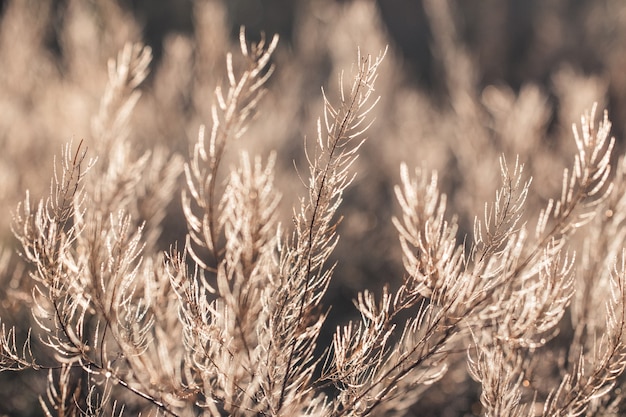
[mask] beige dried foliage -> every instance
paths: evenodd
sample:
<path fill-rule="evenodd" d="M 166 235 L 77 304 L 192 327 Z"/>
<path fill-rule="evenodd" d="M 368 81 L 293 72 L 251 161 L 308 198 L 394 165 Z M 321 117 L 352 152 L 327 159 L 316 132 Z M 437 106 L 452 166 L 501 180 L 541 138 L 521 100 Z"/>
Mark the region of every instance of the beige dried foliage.
<path fill-rule="evenodd" d="M 478 88 L 478 66 L 460 39 L 453 2 L 425 1 L 449 101 L 439 107 L 425 93 L 407 87 L 372 0 L 310 3 L 299 18 L 302 24 L 292 54 L 280 49 L 277 35 L 251 42 L 241 28 L 237 53 L 231 53 L 224 3 L 205 0 L 195 3 L 196 34 L 169 36 L 151 86 L 145 86 L 152 64 L 151 49 L 139 42 L 136 23 L 114 2 L 67 2 L 67 23 L 59 33 L 67 72 L 60 72 L 42 45 L 52 3 L 33 8 L 11 1 L 0 28 L 0 59 L 8 68 L 0 80 L 0 126 L 7 127 L 6 152 L 0 159 L 0 171 L 9 172 L 19 152 L 34 150 L 38 139 L 55 131 L 54 117 L 69 121 L 51 100 L 66 100 L 81 120 L 60 129 L 36 156 L 44 160 L 68 128 L 86 138 L 65 143 L 43 186 L 37 186 L 34 173 L 6 178 L 2 206 L 20 191 L 22 201 L 12 205 L 11 229 L 18 250 L 3 249 L 0 256 L 0 371 L 36 386 L 43 415 L 208 415 L 321 416 L 400 415 L 472 412 L 489 416 L 619 415 L 624 409 L 622 398 L 626 353 L 625 157 L 617 155 L 607 111 L 599 117 L 593 104 L 566 138 L 561 127 L 549 130 L 553 110 L 546 91 L 531 83 L 516 92 L 503 85 Z M 562 68 L 553 77 L 563 120 L 579 109 L 579 99 L 605 95 L 605 78 L 586 77 Z M 352 292 L 354 315 L 332 321 L 332 286 L 343 279 L 344 288 L 372 286 Z M 29 25 L 16 50 L 5 46 L 18 28 L 12 22 Z M 367 260 L 378 265 L 371 280 L 353 278 Z M 189 138 L 191 148 L 186 163 L 178 153 L 186 147 L 171 138 Z M 332 69 L 339 81 L 330 85 L 315 69 Z M 18 408 L 10 393 L 0 395 L 11 411 Z M 339 42 L 334 47 L 316 42 L 314 34 Z M 47 114 L 40 119 L 25 116 L 31 107 Z M 28 60 L 39 66 L 22 73 Z M 24 84 L 10 82 L 20 74 Z"/>

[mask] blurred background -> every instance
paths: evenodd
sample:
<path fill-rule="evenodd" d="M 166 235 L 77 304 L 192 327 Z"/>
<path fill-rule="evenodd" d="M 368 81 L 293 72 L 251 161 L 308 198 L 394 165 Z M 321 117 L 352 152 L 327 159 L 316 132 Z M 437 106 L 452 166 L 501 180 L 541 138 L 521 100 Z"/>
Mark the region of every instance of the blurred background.
<path fill-rule="evenodd" d="M 456 30 L 460 39 L 479 65 L 480 82 L 485 85 L 500 82 L 518 88 L 525 82 L 533 81 L 547 85 L 556 67 L 565 63 L 573 65 L 585 73 L 600 73 L 609 71 L 606 54 L 620 43 L 620 33 L 625 21 L 620 2 L 583 0 L 468 0 L 454 2 Z M 407 63 L 414 81 L 425 87 L 434 87 L 442 82 L 438 74 L 431 27 L 422 0 L 385 0 L 374 2 L 389 41 Z M 293 45 L 296 34 L 299 14 L 307 12 L 312 4 L 327 2 L 324 0 L 225 0 L 229 30 L 232 36 L 238 35 L 239 25 L 245 25 L 251 33 L 265 32 L 280 34 L 283 44 Z M 134 14 L 139 21 L 146 41 L 154 48 L 156 57 L 160 56 L 163 38 L 170 32 L 192 33 L 194 25 L 193 14 L 194 2 L 189 0 L 124 0 L 119 3 Z M 57 1 L 58 7 L 63 8 L 64 1 Z M 350 1 L 337 1 L 344 4 Z"/>
<path fill-rule="evenodd" d="M 276 184 L 283 196 L 281 209 L 284 222 L 288 226 L 291 209 L 304 190 L 293 166 L 304 167 L 304 138 L 313 138 L 322 108 L 321 87 L 336 99 L 339 72 L 349 72 L 359 49 L 373 55 L 389 47 L 376 88 L 382 100 L 372 114 L 375 120 L 355 168 L 359 175 L 345 197 L 340 228 L 341 240 L 334 255 L 338 265 L 326 302 L 332 306 L 325 338 L 339 325 L 355 315 L 351 301 L 361 289 L 397 285 L 404 275 L 397 236 L 390 219 L 398 214 L 393 188 L 398 181 L 399 162 L 438 171 L 441 189 L 448 194 L 448 212 L 459 217 L 461 238 L 471 234 L 474 217 L 482 214 L 485 201 L 491 201 L 499 182 L 499 156 L 526 163 L 526 172 L 535 178 L 529 201 L 529 223 L 548 198 L 559 194 L 562 168 L 571 164 L 573 145 L 571 127 L 597 101 L 599 114 L 607 108 L 621 154 L 626 123 L 626 3 L 622 0 L 208 0 L 4 0 L 0 2 L 0 231 L 0 243 L 10 251 L 17 246 L 10 232 L 10 216 L 27 189 L 38 199 L 48 191 L 54 156 L 67 141 L 84 139 L 92 149 L 98 149 L 92 125 L 107 81 L 107 63 L 128 41 L 145 43 L 153 49 L 151 72 L 128 126 L 128 139 L 136 155 L 153 148 L 187 159 L 201 123 L 209 123 L 214 88 L 225 83 L 225 54 L 231 50 L 237 56 L 239 27 L 244 24 L 250 40 L 277 33 L 282 37 L 274 61 L 276 70 L 258 114 L 244 138 L 230 148 L 226 165 L 236 160 L 239 149 L 267 156 L 272 149 L 278 153 Z M 415 409 L 416 414 L 461 415 L 477 412 L 476 388 L 462 375 L 450 375 L 457 385 L 444 384 Z M 36 402 L 29 406 L 44 382 L 7 385 L 13 376 L 0 375 L 0 414 L 38 414 Z M 184 239 L 186 228 L 180 207 L 180 192 L 172 193 L 156 252 Z M 2 308 L 16 320 L 30 320 L 5 289 Z M 19 261 L 11 258 L 3 276 L 7 285 L 15 282 Z M 26 386 L 30 396 L 16 394 Z M 185 187 L 182 176 L 177 188 Z"/>
<path fill-rule="evenodd" d="M 478 81 L 482 86 L 500 83 L 519 89 L 524 83 L 535 82 L 551 90 L 551 78 L 559 67 L 569 65 L 582 74 L 598 74 L 613 80 L 610 91 L 612 114 L 616 105 L 623 109 L 623 93 L 619 75 L 623 67 L 619 58 L 625 22 L 623 6 L 620 1 L 568 0 L 469 0 L 454 2 L 454 22 L 458 38 L 471 56 L 476 66 Z M 411 81 L 440 95 L 444 84 L 434 43 L 432 26 L 422 0 L 378 0 L 375 4 L 383 29 L 392 48 L 401 56 Z M 283 45 L 294 46 L 294 38 L 301 35 L 297 27 L 303 14 L 311 12 L 311 7 L 330 2 L 323 0 L 230 0 L 225 2 L 230 35 L 237 36 L 240 25 L 245 25 L 252 32 L 280 33 Z M 161 55 L 163 37 L 172 32 L 192 33 L 193 29 L 193 1 L 139 0 L 127 0 L 119 2 L 139 19 L 146 41 L 154 48 L 156 57 Z M 332 3 L 346 4 L 351 1 L 333 1 Z"/>

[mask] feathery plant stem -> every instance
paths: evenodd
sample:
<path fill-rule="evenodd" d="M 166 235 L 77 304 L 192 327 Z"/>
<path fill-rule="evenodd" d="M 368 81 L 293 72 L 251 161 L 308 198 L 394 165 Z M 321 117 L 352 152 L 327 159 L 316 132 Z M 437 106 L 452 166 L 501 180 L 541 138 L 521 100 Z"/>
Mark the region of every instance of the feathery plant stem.
<path fill-rule="evenodd" d="M 278 35 L 274 36 L 268 45 L 263 37 L 257 45 L 248 46 L 243 26 L 241 27 L 239 38 L 242 55 L 247 59 L 248 68 L 237 78 L 234 67 L 232 54 L 227 54 L 227 72 L 229 84 L 226 95 L 219 86 L 215 91 L 215 104 L 211 107 L 212 126 L 209 142 L 208 153 L 205 145 L 204 126 L 199 129 L 198 140 L 194 147 L 193 159 L 185 165 L 185 173 L 191 196 L 200 209 L 204 211 L 202 218 L 196 217 L 193 212 L 187 190 L 183 190 L 183 205 L 190 229 L 189 236 L 194 243 L 207 248 L 213 255 L 215 262 L 219 262 L 223 253 L 219 247 L 218 206 L 217 186 L 219 170 L 227 145 L 244 134 L 258 104 L 265 92 L 264 86 L 274 71 L 269 61 L 278 43 Z M 189 252 L 196 262 L 205 269 L 215 272 L 215 268 L 207 264 L 194 250 L 192 245 L 188 245 Z"/>
<path fill-rule="evenodd" d="M 596 214 L 596 210 L 611 193 L 614 185 L 610 180 L 611 167 L 610 161 L 615 142 L 614 137 L 609 137 L 611 126 L 607 112 L 604 112 L 603 119 L 597 129 L 595 129 L 595 117 L 597 104 L 594 104 L 590 112 L 581 116 L 581 134 L 573 124 L 572 129 L 578 152 L 575 156 L 573 168 L 564 170 L 561 195 L 559 200 L 550 199 L 546 208 L 540 213 L 536 228 L 537 244 L 524 261 L 520 264 L 516 273 L 527 267 L 550 241 L 555 241 L 556 246 L 567 235 L 591 221 Z M 555 221 L 550 230 L 545 231 L 551 216 Z M 576 215 L 576 210 L 581 211 Z"/>
<path fill-rule="evenodd" d="M 362 144 L 364 139 L 348 150 L 343 149 L 367 130 L 371 123 L 357 131 L 366 116 L 377 103 L 378 98 L 372 103 L 367 103 L 373 91 L 378 68 L 384 57 L 384 51 L 373 62 L 371 56 L 361 57 L 360 50 L 357 58 L 358 68 L 348 101 L 345 100 L 343 81 L 343 77 L 340 78 L 341 107 L 335 110 L 324 93 L 325 108 L 324 113 L 327 139 L 324 144 L 319 119 L 318 123 L 318 144 L 322 157 L 314 162 L 309 160 L 311 170 L 310 185 L 313 189 L 313 201 L 308 228 L 308 238 L 305 242 L 306 270 L 304 276 L 304 288 L 300 295 L 295 326 L 300 327 L 304 316 L 306 299 L 309 295 L 309 288 L 313 269 L 323 268 L 323 262 L 314 262 L 319 248 L 314 244 L 321 236 L 328 235 L 327 241 L 322 240 L 323 243 L 330 242 L 334 237 L 338 223 L 330 224 L 333 213 L 339 204 L 343 190 L 352 182 L 353 178 L 347 179 L 347 170 L 356 158 L 356 153 Z M 290 373 L 286 372 L 283 380 L 278 410 L 282 407 L 285 392 Z M 294 357 L 296 339 L 292 339 L 286 368 L 290 370 Z M 328 195 L 334 195 L 337 201 L 332 205 Z M 337 149 L 340 149 L 340 155 L 336 156 Z M 334 183 L 328 185 L 331 178 Z M 322 161 L 325 156 L 326 162 Z M 319 166 L 320 161 L 323 165 Z"/>

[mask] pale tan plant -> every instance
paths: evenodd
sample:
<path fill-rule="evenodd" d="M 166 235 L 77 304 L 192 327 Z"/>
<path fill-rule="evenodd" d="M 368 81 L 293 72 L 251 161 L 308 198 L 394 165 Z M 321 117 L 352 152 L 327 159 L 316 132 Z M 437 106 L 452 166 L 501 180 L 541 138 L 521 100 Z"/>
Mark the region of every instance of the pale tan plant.
<path fill-rule="evenodd" d="M 6 285 L 0 293 L 0 373 L 29 376 L 45 415 L 263 415 L 267 416 L 424 415 L 426 405 L 439 405 L 441 413 L 453 413 L 461 399 L 476 414 L 492 416 L 618 415 L 623 412 L 622 395 L 626 353 L 625 157 L 617 157 L 607 112 L 597 122 L 596 105 L 584 113 L 569 145 L 558 143 L 552 150 L 545 144 L 550 108 L 543 91 L 529 84 L 516 93 L 500 85 L 479 91 L 475 64 L 458 39 L 451 2 L 425 1 L 445 72 L 450 107 L 437 109 L 385 71 L 397 63 L 394 48 L 386 48 L 373 3 L 363 0 L 347 4 L 308 5 L 312 11 L 326 11 L 341 42 L 329 52 L 305 37 L 299 41 L 306 59 L 289 66 L 275 36 L 250 42 L 242 28 L 238 37 L 240 53 L 216 60 L 229 49 L 221 2 L 199 1 L 196 10 L 197 32 L 206 34 L 195 41 L 182 35 L 170 38 L 153 89 L 144 87 L 152 59 L 150 47 L 127 42 L 109 63 L 100 104 L 90 103 L 85 139 L 64 145 L 44 199 L 29 190 L 13 211 L 12 232 L 18 243 L 19 260 L 6 248 L 0 257 L 0 276 Z M 365 258 L 382 258 L 398 266 L 377 276 L 372 289 L 354 291 L 354 315 L 331 322 L 330 288 L 335 281 L 367 282 L 341 273 L 341 268 Z M 322 116 L 306 123 L 297 104 L 307 89 L 306 65 L 319 68 L 326 53 L 329 66 L 340 73 L 337 87 L 325 86 L 316 97 Z M 398 184 L 385 190 L 398 201 L 397 208 L 366 193 L 362 200 L 387 207 L 372 216 L 395 231 L 394 242 L 368 235 L 368 217 L 350 205 L 371 182 L 384 189 L 393 177 Z M 81 63 L 81 57 L 102 54 L 85 47 L 72 29 L 67 29 L 69 79 L 88 84 L 78 73 L 95 63 Z M 415 157 L 385 139 L 396 134 L 405 138 L 427 132 L 442 142 Z M 160 137 L 158 132 L 184 136 L 193 129 L 194 141 L 186 162 Z M 134 26 L 112 2 L 103 2 L 103 27 L 118 22 L 131 39 Z M 286 158 L 282 145 L 289 136 L 310 131 L 301 158 Z M 71 24 L 90 27 L 84 5 L 70 1 Z M 399 126 L 398 110 L 428 124 L 416 132 Z M 285 221 L 283 203 L 299 190 L 290 218 Z M 8 12 L 25 19 L 35 19 L 16 2 Z M 268 142 L 248 143 L 275 134 L 274 149 L 260 152 Z M 560 69 L 558 89 L 569 79 L 586 80 Z M 565 98 L 564 115 L 578 107 L 575 97 Z M 465 174 L 454 188 L 447 167 Z M 41 26 L 34 27 L 31 42 L 41 47 Z M 394 175 L 386 171 L 387 157 L 401 165 Z M 347 51 L 357 51 L 356 62 L 347 71 Z M 318 22 L 304 19 L 306 29 L 322 31 Z M 351 38 L 363 38 L 366 48 L 351 48 Z M 185 228 L 178 236 L 167 233 L 173 223 Z M 52 70 L 51 86 L 67 79 Z M 606 87 L 592 81 L 589 96 Z M 359 235 L 374 242 L 352 245 Z M 338 237 L 353 234 L 347 248 Z M 166 110 L 162 119 L 157 115 L 161 99 Z M 541 176 L 546 158 L 553 162 Z"/>

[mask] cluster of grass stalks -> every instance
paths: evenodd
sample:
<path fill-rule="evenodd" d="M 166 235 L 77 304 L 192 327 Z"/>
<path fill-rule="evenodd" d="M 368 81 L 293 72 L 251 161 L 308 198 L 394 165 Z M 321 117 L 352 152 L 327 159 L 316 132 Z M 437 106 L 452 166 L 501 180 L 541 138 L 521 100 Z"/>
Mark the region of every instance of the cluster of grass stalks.
<path fill-rule="evenodd" d="M 313 19 L 301 21 L 309 36 L 337 36 L 326 52 L 309 38 L 301 40 L 296 59 L 280 49 L 278 35 L 250 40 L 243 27 L 231 53 L 221 2 L 201 1 L 196 5 L 197 37 L 169 37 L 156 72 L 151 75 L 152 50 L 140 42 L 121 42 L 139 36 L 135 21 L 113 2 L 68 2 L 60 63 L 43 47 L 51 3 L 33 7 L 11 1 L 4 12 L 0 41 L 15 35 L 13 25 L 30 23 L 29 31 L 12 50 L 0 48 L 0 60 L 25 81 L 17 87 L 0 77 L 13 127 L 6 129 L 7 154 L 0 159 L 0 173 L 29 151 L 53 164 L 23 175 L 7 175 L 2 204 L 8 206 L 0 259 L 0 379 L 0 415 L 265 415 L 369 415 L 604 416 L 624 414 L 626 351 L 626 158 L 618 152 L 607 111 L 600 114 L 592 101 L 568 134 L 549 124 L 551 111 L 544 92 L 535 86 L 524 86 L 517 94 L 499 85 L 478 90 L 473 64 L 456 33 L 451 2 L 425 0 L 443 67 L 450 105 L 434 108 L 423 94 L 402 84 L 397 54 L 387 46 L 373 2 L 364 0 L 325 5 L 330 32 Z M 302 71 L 306 66 L 338 70 L 307 108 L 298 103 L 319 73 Z M 69 141 L 57 136 L 71 128 L 85 137 Z M 351 307 L 332 295 L 350 289 Z M 29 72 L 17 73 L 29 59 L 39 64 Z M 561 106 L 569 112 L 579 108 L 564 99 Z M 7 115 L 0 115 L 0 126 L 10 126 Z M 65 110 L 51 104 L 63 98 Z"/>

